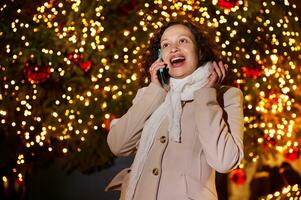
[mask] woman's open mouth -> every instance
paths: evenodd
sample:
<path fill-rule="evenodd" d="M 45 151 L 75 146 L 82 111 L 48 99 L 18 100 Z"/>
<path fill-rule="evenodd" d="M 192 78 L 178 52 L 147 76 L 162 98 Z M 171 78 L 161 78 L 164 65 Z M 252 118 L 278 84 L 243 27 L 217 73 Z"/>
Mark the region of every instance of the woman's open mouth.
<path fill-rule="evenodd" d="M 175 57 L 171 59 L 170 58 L 171 67 L 175 68 L 180 67 L 184 64 L 185 60 L 185 57 L 183 56 L 178 56 L 176 57 Z"/>

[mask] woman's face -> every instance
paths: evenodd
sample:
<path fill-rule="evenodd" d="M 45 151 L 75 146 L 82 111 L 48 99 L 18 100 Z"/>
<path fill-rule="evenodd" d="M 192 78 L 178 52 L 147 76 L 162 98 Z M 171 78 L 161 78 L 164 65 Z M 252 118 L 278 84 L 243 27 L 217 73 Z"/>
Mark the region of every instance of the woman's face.
<path fill-rule="evenodd" d="M 198 66 L 198 50 L 196 44 L 195 38 L 189 28 L 184 25 L 179 24 L 173 25 L 167 28 L 164 32 L 161 38 L 161 42 L 160 44 L 162 52 L 162 57 L 164 61 L 167 65 L 168 70 L 169 68 L 169 73 L 172 77 L 177 79 L 181 79 L 193 73 Z"/>

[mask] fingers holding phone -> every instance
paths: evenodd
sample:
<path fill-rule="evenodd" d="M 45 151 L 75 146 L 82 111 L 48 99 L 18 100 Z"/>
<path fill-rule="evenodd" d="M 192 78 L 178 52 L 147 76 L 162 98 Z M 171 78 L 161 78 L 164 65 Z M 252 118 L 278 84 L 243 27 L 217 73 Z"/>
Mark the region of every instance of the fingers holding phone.
<path fill-rule="evenodd" d="M 161 61 L 159 60 L 161 59 L 157 59 L 151 66 L 149 69 L 149 72 L 151 76 L 151 82 L 152 82 L 161 86 L 162 86 L 159 80 L 158 74 L 158 70 L 160 69 L 164 69 L 165 67 L 165 63 Z"/>
<path fill-rule="evenodd" d="M 151 80 L 153 82 L 160 85 L 161 86 L 167 91 L 169 90 L 169 79 L 170 75 L 169 75 L 167 67 L 166 69 L 166 65 L 163 61 L 162 57 L 162 53 L 161 49 L 158 49 L 158 59 L 154 62 L 150 68 Z"/>

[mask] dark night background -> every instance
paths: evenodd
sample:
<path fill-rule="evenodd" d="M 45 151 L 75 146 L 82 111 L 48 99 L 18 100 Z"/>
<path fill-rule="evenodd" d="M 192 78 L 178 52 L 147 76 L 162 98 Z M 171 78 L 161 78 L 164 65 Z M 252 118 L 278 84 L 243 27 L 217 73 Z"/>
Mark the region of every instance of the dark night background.
<path fill-rule="evenodd" d="M 77 171 L 72 173 L 68 175 L 55 164 L 44 170 L 40 172 L 29 177 L 27 184 L 28 190 L 26 199 L 31 200 L 98 200 L 113 200 L 118 199 L 119 192 L 104 192 L 104 188 L 117 173 L 124 168 L 128 167 L 132 161 L 132 158 L 118 158 L 115 160 L 115 164 L 111 167 L 95 173 L 88 175 L 83 174 Z"/>
<path fill-rule="evenodd" d="M 132 158 L 117 158 L 114 165 L 111 167 L 102 171 L 89 175 L 85 175 L 79 172 L 74 172 L 69 175 L 67 175 L 55 164 L 47 169 L 39 173 L 34 175 L 29 178 L 28 187 L 28 199 L 33 200 L 72 200 L 118 200 L 119 192 L 104 192 L 105 187 L 114 176 L 116 174 L 121 170 L 129 166 L 132 162 Z M 297 5 L 297 9 L 301 19 L 301 0 L 290 0 Z"/>
<path fill-rule="evenodd" d="M 34 200 L 103 200 L 118 200 L 119 192 L 104 192 L 104 188 L 117 173 L 124 168 L 129 167 L 132 161 L 132 158 L 117 158 L 114 165 L 101 171 L 93 173 L 89 175 L 83 174 L 78 171 L 72 172 L 71 174 L 67 175 L 63 170 L 58 167 L 58 164 L 54 163 L 49 167 L 27 177 L 27 190 L 25 199 Z M 301 19 L 301 0 L 290 0 L 297 5 L 297 9 Z"/>

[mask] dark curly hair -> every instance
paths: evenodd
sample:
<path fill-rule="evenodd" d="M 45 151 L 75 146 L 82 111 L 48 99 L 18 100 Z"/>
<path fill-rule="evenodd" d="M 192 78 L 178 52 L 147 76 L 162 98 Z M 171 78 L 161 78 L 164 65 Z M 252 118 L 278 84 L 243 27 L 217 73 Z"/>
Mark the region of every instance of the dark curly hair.
<path fill-rule="evenodd" d="M 145 53 L 144 59 L 142 65 L 144 68 L 144 72 L 148 77 L 149 75 L 148 71 L 150 67 L 154 61 L 158 58 L 157 51 L 160 47 L 160 44 L 161 38 L 164 32 L 167 28 L 172 26 L 175 25 L 183 25 L 189 28 L 189 29 L 195 37 L 196 45 L 198 49 L 198 56 L 199 60 L 198 62 L 198 66 L 200 66 L 209 61 L 212 61 L 217 60 L 218 56 L 218 49 L 215 43 L 205 36 L 198 26 L 194 25 L 195 24 L 187 20 L 175 20 L 177 21 L 172 21 L 161 27 L 153 36 L 150 40 L 150 44 Z"/>

